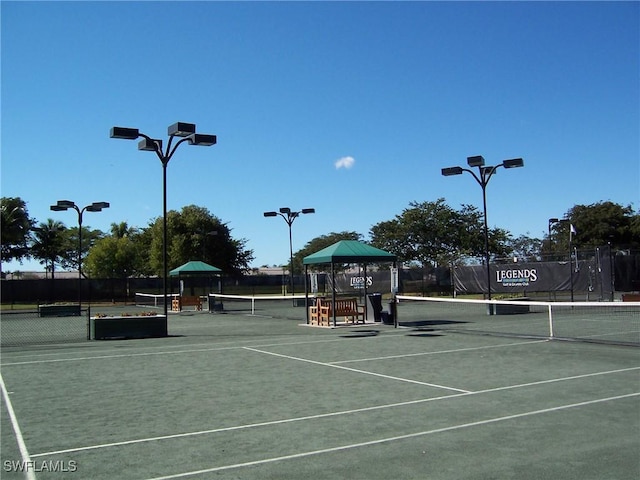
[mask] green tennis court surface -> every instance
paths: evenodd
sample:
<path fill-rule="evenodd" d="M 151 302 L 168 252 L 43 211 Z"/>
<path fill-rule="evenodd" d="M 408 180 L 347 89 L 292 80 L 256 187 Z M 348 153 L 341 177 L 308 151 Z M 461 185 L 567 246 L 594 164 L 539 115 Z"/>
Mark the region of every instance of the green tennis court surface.
<path fill-rule="evenodd" d="M 431 325 L 397 329 L 381 324 L 332 329 L 301 326 L 302 321 L 237 314 L 188 313 L 169 316 L 169 338 L 56 344 L 2 349 L 2 478 L 127 479 L 183 478 L 194 479 L 508 479 L 637 479 L 640 475 L 640 351 L 637 347 L 500 336 L 465 334 Z"/>

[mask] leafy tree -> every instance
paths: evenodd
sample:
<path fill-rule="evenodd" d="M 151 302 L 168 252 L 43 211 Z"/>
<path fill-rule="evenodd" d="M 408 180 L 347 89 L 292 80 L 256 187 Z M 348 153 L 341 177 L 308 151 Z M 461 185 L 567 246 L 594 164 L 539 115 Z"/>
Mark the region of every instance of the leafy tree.
<path fill-rule="evenodd" d="M 29 216 L 26 204 L 20 197 L 2 197 L 0 200 L 0 220 L 1 230 L 0 235 L 2 240 L 1 247 L 0 272 L 1 270 L 1 262 L 8 262 L 14 260 L 21 260 L 30 256 L 28 243 L 30 236 L 30 231 L 35 223 Z"/>
<path fill-rule="evenodd" d="M 63 251 L 60 257 L 60 263 L 63 269 L 75 270 L 79 269 L 78 260 L 79 234 L 78 226 L 70 228 L 67 228 L 64 232 L 65 239 L 63 245 Z M 84 259 L 88 253 L 97 241 L 104 237 L 105 233 L 97 229 L 93 230 L 87 227 L 83 226 L 82 231 L 81 259 L 84 269 Z"/>
<path fill-rule="evenodd" d="M 517 258 L 519 262 L 533 262 L 540 261 L 543 241 L 541 239 L 529 237 L 528 235 L 520 235 L 519 237 L 509 240 L 508 243 L 509 255 L 510 259 Z"/>
<path fill-rule="evenodd" d="M 246 249 L 247 239 L 232 239 L 231 234 L 231 229 L 218 218 L 211 214 L 206 208 L 192 205 L 184 207 L 180 212 L 172 210 L 167 213 L 167 237 L 168 269 L 170 270 L 192 260 L 200 260 L 221 269 L 227 275 L 238 275 L 249 269 L 249 264 L 254 258 L 252 250 Z M 148 234 L 143 240 L 149 242 L 149 263 L 151 270 L 161 276 L 163 269 L 162 253 L 163 231 L 163 218 L 158 218 L 149 225 Z"/>
<path fill-rule="evenodd" d="M 65 234 L 66 228 L 62 222 L 51 219 L 48 219 L 46 223 L 41 223 L 32 229 L 33 233 L 31 248 L 31 252 L 32 256 L 40 261 L 39 263 L 44 264 L 46 269 L 50 269 L 53 279 L 55 275 L 55 265 L 61 262 L 64 255 L 67 254 L 67 238 Z"/>
<path fill-rule="evenodd" d="M 370 232 L 373 245 L 395 254 L 404 261 L 416 261 L 424 265 L 445 265 L 467 261 L 473 257 L 484 258 L 485 251 L 483 215 L 475 207 L 463 204 L 461 210 L 457 211 L 445 204 L 445 200 L 441 198 L 434 202 L 412 202 L 408 208 L 391 220 L 381 222 L 373 226 Z M 507 252 L 508 232 L 497 228 L 488 230 L 490 252 L 494 255 L 502 256 Z"/>
<path fill-rule="evenodd" d="M 543 250 L 546 254 L 563 253 L 568 252 L 571 226 L 572 224 L 576 233 L 571 235 L 572 243 L 576 248 L 591 248 L 610 244 L 614 249 L 623 250 L 640 250 L 640 214 L 634 211 L 630 205 L 626 207 L 609 201 L 585 205 L 576 205 L 570 209 L 559 222 L 552 224 L 551 229 L 551 235 L 543 245 Z"/>
<path fill-rule="evenodd" d="M 142 251 L 137 241 L 138 229 L 130 228 L 125 221 L 118 224 L 114 223 L 111 226 L 111 235 L 98 240 L 91 249 L 85 261 L 83 270 L 93 277 L 112 278 L 128 278 L 142 273 L 143 256 L 139 253 Z"/>
<path fill-rule="evenodd" d="M 311 240 L 300 250 L 295 253 L 293 257 L 294 270 L 296 273 L 304 271 L 303 266 L 303 261 L 305 257 L 336 243 L 342 240 L 349 240 L 362 241 L 362 235 L 353 231 L 344 231 L 339 233 L 333 232 L 326 235 L 322 235 Z M 325 270 L 325 267 L 320 265 L 315 269 L 320 270 Z"/>

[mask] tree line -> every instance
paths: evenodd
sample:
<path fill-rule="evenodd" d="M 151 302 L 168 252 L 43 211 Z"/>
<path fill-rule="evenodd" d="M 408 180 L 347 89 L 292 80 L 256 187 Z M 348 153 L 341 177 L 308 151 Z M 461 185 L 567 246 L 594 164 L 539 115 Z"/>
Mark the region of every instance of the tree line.
<path fill-rule="evenodd" d="M 368 233 L 368 243 L 397 255 L 402 261 L 423 266 L 481 263 L 485 254 L 483 214 L 476 207 L 466 204 L 455 210 L 441 198 L 435 201 L 413 202 L 394 218 L 374 224 Z M 589 205 L 575 205 L 561 218 L 549 223 L 549 232 L 540 238 L 523 235 L 515 237 L 507 230 L 495 227 L 488 229 L 489 250 L 493 261 L 503 258 L 516 258 L 520 261 L 530 262 L 568 258 L 569 246 L 585 249 L 609 245 L 614 250 L 640 251 L 640 214 L 629 205 L 625 206 L 608 201 L 602 201 Z M 154 218 L 143 228 L 130 227 L 126 222 L 112 224 L 109 233 L 82 226 L 81 258 L 83 274 L 95 278 L 125 278 L 135 276 L 162 275 L 162 218 Z M 227 224 L 203 207 L 191 205 L 167 213 L 168 263 L 171 269 L 196 258 L 222 269 L 228 275 L 240 275 L 249 270 L 254 257 L 254 251 L 247 248 L 248 240 L 233 238 Z M 64 223 L 51 219 L 39 223 L 29 216 L 25 201 L 18 197 L 1 197 L 0 202 L 2 236 L 1 261 L 37 259 L 53 277 L 57 268 L 78 269 L 78 227 L 67 227 Z M 312 239 L 294 255 L 294 272 L 301 272 L 303 258 L 340 240 L 364 240 L 364 235 L 355 231 L 330 232 Z"/>

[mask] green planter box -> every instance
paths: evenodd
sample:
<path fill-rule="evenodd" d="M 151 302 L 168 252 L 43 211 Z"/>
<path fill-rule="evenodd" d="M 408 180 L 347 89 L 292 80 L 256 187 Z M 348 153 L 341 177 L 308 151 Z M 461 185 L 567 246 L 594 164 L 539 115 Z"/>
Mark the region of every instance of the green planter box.
<path fill-rule="evenodd" d="M 163 315 L 158 315 L 154 316 L 123 316 L 101 317 L 91 317 L 90 322 L 90 338 L 96 340 L 134 338 L 155 338 L 168 336 L 167 318 Z"/>
<path fill-rule="evenodd" d="M 530 313 L 530 308 L 528 304 L 518 304 L 518 301 L 528 301 L 528 298 L 523 298 L 521 299 L 515 299 L 510 301 L 510 303 L 499 303 L 494 305 L 495 315 L 513 315 Z"/>
<path fill-rule="evenodd" d="M 39 317 L 51 317 L 74 316 L 80 316 L 81 312 L 81 308 L 79 304 L 53 304 L 49 305 L 39 305 L 38 307 Z"/>

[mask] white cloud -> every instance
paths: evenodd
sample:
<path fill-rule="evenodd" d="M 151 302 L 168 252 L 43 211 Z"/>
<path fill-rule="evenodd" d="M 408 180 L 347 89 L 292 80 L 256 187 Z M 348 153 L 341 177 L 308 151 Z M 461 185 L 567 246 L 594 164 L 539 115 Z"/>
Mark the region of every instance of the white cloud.
<path fill-rule="evenodd" d="M 344 168 L 349 169 L 353 166 L 355 162 L 354 158 L 350 156 L 346 156 L 341 158 L 336 161 L 335 162 L 335 168 L 337 169 Z"/>

